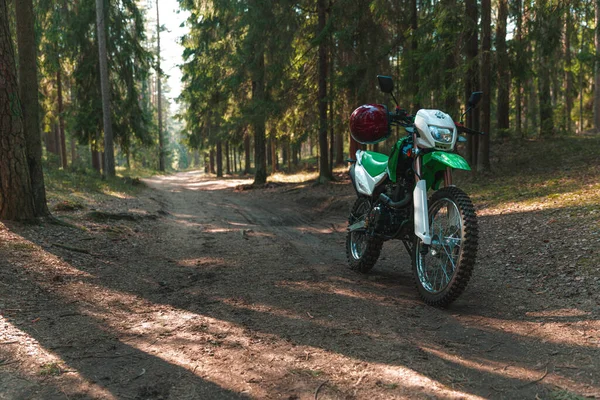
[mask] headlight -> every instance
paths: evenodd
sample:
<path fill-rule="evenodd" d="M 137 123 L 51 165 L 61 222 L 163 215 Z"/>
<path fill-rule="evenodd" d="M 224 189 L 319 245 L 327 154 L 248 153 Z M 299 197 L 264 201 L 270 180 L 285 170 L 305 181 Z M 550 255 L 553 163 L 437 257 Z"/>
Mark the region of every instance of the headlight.
<path fill-rule="evenodd" d="M 429 129 L 432 135 L 435 140 L 444 143 L 451 143 L 453 138 L 453 132 L 449 129 L 445 128 L 441 128 L 434 126 L 428 126 Z"/>

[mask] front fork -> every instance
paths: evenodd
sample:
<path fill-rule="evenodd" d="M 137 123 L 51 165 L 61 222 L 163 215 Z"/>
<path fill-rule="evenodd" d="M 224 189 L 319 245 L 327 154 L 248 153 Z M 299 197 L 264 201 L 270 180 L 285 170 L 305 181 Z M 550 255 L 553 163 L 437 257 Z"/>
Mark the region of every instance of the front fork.
<path fill-rule="evenodd" d="M 429 223 L 427 189 L 427 183 L 422 177 L 422 156 L 418 154 L 414 162 L 415 178 L 416 184 L 413 192 L 414 224 L 414 233 L 426 245 L 425 250 L 432 242 L 432 238 Z M 444 173 L 444 184 L 446 187 L 452 185 L 452 171 L 450 167 L 448 167 Z M 415 136 L 413 143 L 417 143 Z"/>

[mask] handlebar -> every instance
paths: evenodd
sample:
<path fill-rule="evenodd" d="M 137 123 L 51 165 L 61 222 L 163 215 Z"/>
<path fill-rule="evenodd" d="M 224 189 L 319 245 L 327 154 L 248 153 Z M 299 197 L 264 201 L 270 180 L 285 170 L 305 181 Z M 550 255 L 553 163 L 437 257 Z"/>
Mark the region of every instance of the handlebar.
<path fill-rule="evenodd" d="M 389 113 L 391 122 L 395 122 L 404 127 L 411 127 L 413 124 L 414 118 L 413 116 L 409 116 L 406 110 L 398 108 L 396 108 L 396 112 L 394 113 Z"/>
<path fill-rule="evenodd" d="M 478 131 L 465 127 L 463 124 L 456 122 L 455 122 L 455 124 L 459 133 L 464 133 L 474 135 L 483 135 L 486 133 Z"/>

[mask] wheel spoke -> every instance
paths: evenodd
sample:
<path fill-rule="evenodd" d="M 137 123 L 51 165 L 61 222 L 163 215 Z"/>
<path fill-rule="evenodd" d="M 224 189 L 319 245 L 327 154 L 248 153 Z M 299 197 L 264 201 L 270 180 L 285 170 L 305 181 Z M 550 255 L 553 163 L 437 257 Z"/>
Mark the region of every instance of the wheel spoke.
<path fill-rule="evenodd" d="M 460 252 L 461 236 L 462 227 L 461 216 L 457 206 L 454 202 L 448 199 L 441 199 L 439 204 L 433 206 L 430 215 L 430 224 L 432 236 L 432 246 L 430 252 L 424 256 L 418 255 L 418 275 L 423 287 L 427 290 L 433 293 L 437 293 L 445 289 L 450 282 L 457 268 L 457 258 Z"/>

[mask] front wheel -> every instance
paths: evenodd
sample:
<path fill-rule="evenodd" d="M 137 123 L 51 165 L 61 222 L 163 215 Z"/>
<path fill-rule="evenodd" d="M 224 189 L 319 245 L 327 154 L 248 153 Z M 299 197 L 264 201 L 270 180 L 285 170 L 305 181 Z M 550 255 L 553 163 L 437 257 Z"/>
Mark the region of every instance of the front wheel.
<path fill-rule="evenodd" d="M 366 273 L 370 271 L 378 260 L 383 244 L 383 240 L 370 236 L 364 231 L 358 231 L 348 232 L 346 239 L 346 253 L 348 262 L 351 269 L 362 273 Z M 352 208 L 349 219 L 349 226 L 361 221 L 365 221 L 371 209 L 371 202 L 368 198 L 360 197 L 355 202 Z"/>
<path fill-rule="evenodd" d="M 427 304 L 442 307 L 447 306 L 459 297 L 466 287 L 472 273 L 476 259 L 478 236 L 478 231 L 476 215 L 473 205 L 468 195 L 456 187 L 444 187 L 433 194 L 429 202 L 429 219 L 432 242 L 430 246 L 424 245 L 420 239 L 416 237 L 413 249 L 413 276 L 420 295 Z"/>

